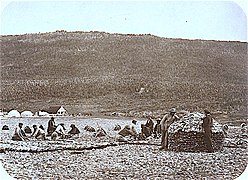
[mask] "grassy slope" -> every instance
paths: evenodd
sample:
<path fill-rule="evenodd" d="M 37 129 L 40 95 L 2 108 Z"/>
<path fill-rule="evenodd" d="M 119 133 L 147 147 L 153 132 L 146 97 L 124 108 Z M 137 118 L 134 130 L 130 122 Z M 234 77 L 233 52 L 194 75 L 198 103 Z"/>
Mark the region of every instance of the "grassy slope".
<path fill-rule="evenodd" d="M 151 110 L 166 109 L 172 106 L 188 110 L 208 108 L 212 110 L 216 109 L 234 112 L 246 112 L 247 98 L 247 43 L 233 42 L 225 42 L 160 38 L 152 35 L 125 35 L 94 32 L 73 32 L 69 33 L 55 32 L 57 33 L 34 34 L 15 36 L 1 36 L 1 83 L 2 105 L 9 108 L 29 109 L 35 110 L 57 104 L 63 104 L 73 111 L 110 111 Z M 141 87 L 145 87 L 146 91 L 142 96 L 137 93 Z"/>

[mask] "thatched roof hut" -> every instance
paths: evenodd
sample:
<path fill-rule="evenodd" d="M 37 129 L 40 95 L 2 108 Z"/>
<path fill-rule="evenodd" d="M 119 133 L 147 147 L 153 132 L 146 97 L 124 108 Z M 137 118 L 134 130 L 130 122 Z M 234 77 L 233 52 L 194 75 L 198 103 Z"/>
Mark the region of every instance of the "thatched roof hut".
<path fill-rule="evenodd" d="M 169 135 L 168 137 L 169 149 L 175 151 L 196 152 L 207 152 L 207 146 L 204 139 L 204 135 L 202 125 L 203 121 L 202 119 L 205 115 L 201 113 L 197 112 L 193 112 L 195 113 L 190 113 L 184 116 L 179 120 L 173 123 L 169 128 Z M 222 127 L 219 123 L 214 120 L 213 121 L 212 133 L 212 137 L 213 147 L 214 151 L 218 151 L 222 149 L 224 140 L 224 132 Z"/>

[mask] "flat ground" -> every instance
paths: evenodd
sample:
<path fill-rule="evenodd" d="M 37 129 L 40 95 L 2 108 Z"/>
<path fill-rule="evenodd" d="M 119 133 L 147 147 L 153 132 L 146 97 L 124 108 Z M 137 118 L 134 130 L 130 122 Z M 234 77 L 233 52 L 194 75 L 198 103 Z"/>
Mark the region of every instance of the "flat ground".
<path fill-rule="evenodd" d="M 81 131 L 79 138 L 75 138 L 57 141 L 43 141 L 33 140 L 26 142 L 13 142 L 10 138 L 15 128 L 20 121 L 25 125 L 42 124 L 46 129 L 49 118 L 22 118 L 18 119 L 14 118 L 1 120 L 1 127 L 6 124 L 11 129 L 7 131 L 1 131 L 1 149 L 5 149 L 5 153 L 1 153 L 1 160 L 4 167 L 11 176 L 20 179 L 80 179 L 169 179 L 201 179 L 205 178 L 212 179 L 234 179 L 241 175 L 247 165 L 247 131 L 241 131 L 240 126 L 235 125 L 230 125 L 229 131 L 222 151 L 213 153 L 193 153 L 166 151 L 159 151 L 159 145 L 160 139 L 149 138 L 146 142 L 151 145 L 121 144 L 100 149 L 95 148 L 90 150 L 72 150 L 81 147 L 96 147 L 99 145 L 117 143 L 115 139 L 117 132 L 113 131 L 114 126 L 118 124 L 122 126 L 131 122 L 127 119 L 104 119 L 96 118 L 63 117 L 55 119 L 56 123 L 64 122 L 68 132 L 71 123 L 74 123 Z M 83 130 L 86 125 L 105 128 L 109 136 L 98 138 L 94 137 L 93 133 Z M 41 152 L 21 152 L 24 150 L 38 150 Z M 140 119 L 140 123 L 145 122 Z M 41 150 L 48 150 L 47 152 Z M 54 151 L 48 151 L 54 149 Z"/>

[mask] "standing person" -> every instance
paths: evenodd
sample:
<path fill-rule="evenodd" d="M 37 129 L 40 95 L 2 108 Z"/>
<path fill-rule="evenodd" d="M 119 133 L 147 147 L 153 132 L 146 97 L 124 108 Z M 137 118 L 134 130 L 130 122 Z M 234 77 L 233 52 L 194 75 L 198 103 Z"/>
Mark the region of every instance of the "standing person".
<path fill-rule="evenodd" d="M 55 131 L 56 127 L 55 124 L 54 117 L 51 117 L 51 118 L 48 122 L 47 134 L 48 132 L 47 136 L 51 136 L 51 134 Z"/>
<path fill-rule="evenodd" d="M 208 152 L 211 152 L 209 153 L 213 152 L 212 141 L 211 137 L 212 131 L 211 131 L 213 124 L 213 120 L 211 116 L 211 114 L 208 110 L 204 110 L 205 116 L 202 120 L 203 120 L 203 124 L 202 125 L 204 132 L 204 136 L 206 144 L 207 144 Z"/>
<path fill-rule="evenodd" d="M 154 138 L 158 138 L 159 135 L 161 135 L 161 126 L 160 121 L 161 123 L 161 118 L 159 118 L 156 120 L 157 122 L 154 128 L 154 133 L 153 131 L 154 135 Z"/>
<path fill-rule="evenodd" d="M 161 146 L 160 150 L 167 150 L 168 148 L 168 132 L 169 126 L 176 120 L 180 118 L 176 115 L 176 110 L 177 109 L 173 108 L 171 110 L 170 108 L 169 114 L 167 114 L 163 117 L 161 121 L 161 125 L 162 137 Z"/>
<path fill-rule="evenodd" d="M 15 130 L 14 134 L 12 138 L 12 140 L 19 141 L 29 140 L 28 139 L 28 138 L 25 133 L 23 129 L 22 130 L 23 124 L 24 123 L 19 123 L 17 128 Z"/>

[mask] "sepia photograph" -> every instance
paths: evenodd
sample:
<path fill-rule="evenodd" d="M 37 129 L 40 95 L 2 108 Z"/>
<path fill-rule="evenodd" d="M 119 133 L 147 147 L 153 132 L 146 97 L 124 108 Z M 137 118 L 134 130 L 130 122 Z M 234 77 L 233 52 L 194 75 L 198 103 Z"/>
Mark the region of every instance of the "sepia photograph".
<path fill-rule="evenodd" d="M 241 180 L 248 179 L 248 47 L 247 18 L 248 2 L 244 0 L 223 1 L 203 0 L 159 1 L 64 1 L 60 0 L 46 1 L 5 0 L 0 2 L 1 7 L 0 35 L 0 180 L 58 179 L 65 180 L 81 179 L 146 180 L 186 179 Z"/>

